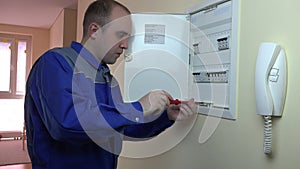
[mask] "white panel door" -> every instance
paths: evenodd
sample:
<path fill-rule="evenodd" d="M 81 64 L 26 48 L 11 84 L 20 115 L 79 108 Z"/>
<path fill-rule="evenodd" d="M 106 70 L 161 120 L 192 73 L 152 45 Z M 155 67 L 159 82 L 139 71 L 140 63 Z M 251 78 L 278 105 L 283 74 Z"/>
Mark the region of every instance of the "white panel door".
<path fill-rule="evenodd" d="M 188 15 L 158 14 L 132 14 L 133 26 L 133 33 L 130 39 L 130 49 L 126 50 L 125 55 L 124 88 L 125 101 L 135 101 L 147 93 L 152 90 L 161 89 L 167 91 L 175 98 L 184 99 L 188 99 L 188 83 L 189 61 L 189 26 Z"/>

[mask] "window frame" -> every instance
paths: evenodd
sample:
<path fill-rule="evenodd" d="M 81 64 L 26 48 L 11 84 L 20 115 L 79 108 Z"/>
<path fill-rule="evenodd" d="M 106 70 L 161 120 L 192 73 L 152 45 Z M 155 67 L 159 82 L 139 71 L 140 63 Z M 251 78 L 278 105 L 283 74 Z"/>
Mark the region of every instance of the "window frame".
<path fill-rule="evenodd" d="M 12 45 L 11 56 L 11 67 L 14 67 L 10 69 L 10 88 L 8 92 L 4 91 L 0 91 L 0 99 L 23 99 L 25 94 L 26 93 L 21 94 L 17 94 L 17 77 L 18 69 L 17 71 L 18 64 L 17 66 L 18 52 L 18 42 L 21 41 L 26 41 L 26 64 L 25 81 L 27 78 L 31 67 L 32 61 L 32 56 L 31 52 L 32 44 L 32 36 L 30 35 L 9 34 L 8 34 L 9 33 L 0 33 L 0 40 L 2 43 L 3 39 L 7 39 L 12 42 L 11 47 Z"/>

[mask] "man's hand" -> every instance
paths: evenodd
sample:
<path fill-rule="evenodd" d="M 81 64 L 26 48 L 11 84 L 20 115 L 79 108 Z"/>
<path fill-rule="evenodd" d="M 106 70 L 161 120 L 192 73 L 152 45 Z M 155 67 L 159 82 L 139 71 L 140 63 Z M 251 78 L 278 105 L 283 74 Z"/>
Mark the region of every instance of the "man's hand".
<path fill-rule="evenodd" d="M 167 92 L 160 90 L 155 90 L 157 91 L 152 91 L 147 94 L 141 98 L 140 97 L 139 101 L 141 104 L 143 109 L 144 115 L 145 116 L 152 114 L 152 115 L 156 115 L 160 113 L 169 106 L 169 98 L 171 98 L 171 97 Z"/>
<path fill-rule="evenodd" d="M 169 106 L 167 110 L 168 116 L 170 120 L 177 120 L 179 121 L 187 119 L 195 115 L 196 115 L 197 111 L 197 107 L 194 101 L 194 99 L 187 100 L 189 101 L 177 105 L 173 104 L 169 105 Z"/>

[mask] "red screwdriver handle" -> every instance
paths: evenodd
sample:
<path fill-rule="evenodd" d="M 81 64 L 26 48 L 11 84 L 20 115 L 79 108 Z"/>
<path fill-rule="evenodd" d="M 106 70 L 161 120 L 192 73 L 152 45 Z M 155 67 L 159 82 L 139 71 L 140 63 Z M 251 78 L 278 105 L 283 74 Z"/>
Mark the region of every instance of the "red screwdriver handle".
<path fill-rule="evenodd" d="M 174 100 L 170 99 L 169 100 L 170 104 L 173 104 L 177 105 L 181 103 L 181 101 L 177 99 Z"/>

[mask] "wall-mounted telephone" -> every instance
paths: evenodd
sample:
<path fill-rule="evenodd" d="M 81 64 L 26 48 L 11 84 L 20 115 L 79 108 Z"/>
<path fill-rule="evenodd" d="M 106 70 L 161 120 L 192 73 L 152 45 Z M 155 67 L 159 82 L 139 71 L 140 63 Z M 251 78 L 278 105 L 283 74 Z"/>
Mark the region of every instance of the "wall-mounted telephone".
<path fill-rule="evenodd" d="M 272 121 L 271 116 L 281 116 L 283 111 L 286 93 L 287 78 L 286 57 L 284 51 L 278 44 L 274 43 L 262 43 L 259 49 L 256 63 L 255 82 L 256 102 L 256 106 L 257 114 L 264 116 L 265 123 L 264 136 L 264 154 L 270 154 L 272 149 L 271 150 L 272 131 L 271 133 Z"/>

